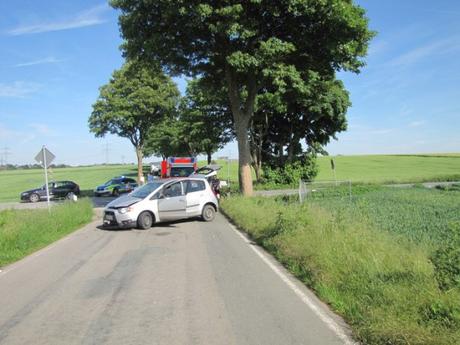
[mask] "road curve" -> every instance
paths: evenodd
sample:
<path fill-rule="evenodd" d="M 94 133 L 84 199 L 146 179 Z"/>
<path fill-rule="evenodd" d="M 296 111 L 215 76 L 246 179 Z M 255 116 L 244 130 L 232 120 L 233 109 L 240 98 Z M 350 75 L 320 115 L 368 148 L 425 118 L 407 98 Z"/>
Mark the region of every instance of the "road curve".
<path fill-rule="evenodd" d="M 45 249 L 13 265 L 4 268 L 0 275 L 0 344 L 8 345 L 19 344 L 137 344 L 304 344 L 321 345 L 344 344 L 343 340 L 292 290 L 251 248 L 222 216 L 218 215 L 214 222 L 190 221 L 159 225 L 150 230 L 112 231 L 97 229 L 98 221 Z M 339 320 L 316 301 L 316 307 L 340 324 Z M 311 299 L 316 300 L 301 284 L 293 283 Z"/>

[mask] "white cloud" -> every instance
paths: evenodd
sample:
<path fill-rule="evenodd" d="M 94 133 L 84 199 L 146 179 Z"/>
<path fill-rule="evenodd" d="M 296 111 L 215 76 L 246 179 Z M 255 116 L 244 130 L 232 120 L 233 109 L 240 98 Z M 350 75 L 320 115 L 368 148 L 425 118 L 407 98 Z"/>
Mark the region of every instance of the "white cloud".
<path fill-rule="evenodd" d="M 28 125 L 30 128 L 34 129 L 37 134 L 44 136 L 56 136 L 56 132 L 49 127 L 49 126 L 45 124 L 36 123 L 32 123 Z"/>
<path fill-rule="evenodd" d="M 460 48 L 459 41 L 458 37 L 452 37 L 436 41 L 420 46 L 409 51 L 395 58 L 390 61 L 390 65 L 397 66 L 409 65 L 429 56 L 443 54 L 455 51 Z"/>
<path fill-rule="evenodd" d="M 97 25 L 108 21 L 101 16 L 108 8 L 106 4 L 100 5 L 79 13 L 75 16 L 71 18 L 63 19 L 52 22 L 44 22 L 35 24 L 20 26 L 6 32 L 9 35 L 14 36 L 32 34 L 47 32 L 67 30 L 72 29 Z"/>
<path fill-rule="evenodd" d="M 41 85 L 36 83 L 28 82 L 18 81 L 11 84 L 6 84 L 0 83 L 0 97 L 21 98 L 34 93 L 40 89 Z"/>
<path fill-rule="evenodd" d="M 64 61 L 62 60 L 57 59 L 54 57 L 48 57 L 46 58 L 37 60 L 21 63 L 14 65 L 14 67 L 25 67 L 44 64 L 49 64 L 56 63 Z"/>
<path fill-rule="evenodd" d="M 19 132 L 12 130 L 6 127 L 2 124 L 0 122 L 0 138 L 4 139 L 8 139 L 7 140 L 15 137 L 19 134 L 20 134 Z"/>
<path fill-rule="evenodd" d="M 369 58 L 374 57 L 386 51 L 387 50 L 389 46 L 388 42 L 381 40 L 374 40 L 372 41 L 371 41 L 368 52 L 368 56 Z"/>
<path fill-rule="evenodd" d="M 382 135 L 391 133 L 395 131 L 395 129 L 387 128 L 388 129 L 383 128 L 381 129 L 374 129 L 369 132 L 371 134 Z"/>
<path fill-rule="evenodd" d="M 410 123 L 409 122 L 409 127 L 418 127 L 422 126 L 427 122 L 423 120 L 419 120 L 421 121 L 414 121 Z"/>

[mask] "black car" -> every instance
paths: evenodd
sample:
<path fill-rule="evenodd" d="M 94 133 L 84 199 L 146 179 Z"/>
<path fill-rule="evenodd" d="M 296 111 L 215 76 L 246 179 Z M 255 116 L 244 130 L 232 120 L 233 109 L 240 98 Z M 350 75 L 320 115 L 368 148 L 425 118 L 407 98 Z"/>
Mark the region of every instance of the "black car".
<path fill-rule="evenodd" d="M 80 190 L 79 185 L 74 182 L 70 181 L 54 181 L 48 183 L 49 192 L 50 198 L 54 199 L 68 197 L 72 193 L 76 195 L 80 195 Z M 42 187 L 26 191 L 22 193 L 20 197 L 22 201 L 37 202 L 41 200 L 46 200 L 46 188 L 44 184 Z"/>

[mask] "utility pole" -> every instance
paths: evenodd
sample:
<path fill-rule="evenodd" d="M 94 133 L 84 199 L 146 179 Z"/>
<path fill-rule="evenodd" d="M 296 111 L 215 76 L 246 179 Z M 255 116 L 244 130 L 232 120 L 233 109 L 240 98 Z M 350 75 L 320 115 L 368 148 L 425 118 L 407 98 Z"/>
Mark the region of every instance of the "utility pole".
<path fill-rule="evenodd" d="M 107 141 L 103 150 L 105 154 L 105 164 L 108 165 L 109 161 L 109 157 L 110 149 L 109 144 Z"/>
<path fill-rule="evenodd" d="M 6 146 L 2 149 L 2 157 L 1 161 L 5 168 L 5 170 L 7 169 L 8 161 L 8 157 L 11 153 L 10 148 Z"/>

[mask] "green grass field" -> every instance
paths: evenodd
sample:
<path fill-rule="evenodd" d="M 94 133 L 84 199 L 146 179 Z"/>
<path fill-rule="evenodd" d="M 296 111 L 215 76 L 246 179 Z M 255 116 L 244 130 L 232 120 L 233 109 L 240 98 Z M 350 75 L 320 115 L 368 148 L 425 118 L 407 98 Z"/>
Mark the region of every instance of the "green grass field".
<path fill-rule="evenodd" d="M 67 202 L 63 204 L 53 207 L 50 215 L 47 209 L 23 210 L 8 210 L 0 211 L 0 267 L 18 260 L 50 244 L 86 224 L 91 221 L 93 213 L 92 205 L 89 199 L 83 199 L 75 203 Z"/>
<path fill-rule="evenodd" d="M 340 156 L 334 157 L 336 168 L 337 179 L 368 183 L 395 183 L 452 180 L 460 180 L 460 154 L 440 154 L 436 155 L 379 155 L 357 156 Z M 98 165 L 96 166 L 54 169 L 50 174 L 50 179 L 58 180 L 63 179 L 73 180 L 80 185 L 81 190 L 89 192 L 112 177 L 121 175 L 136 176 L 136 165 L 116 165 L 112 166 Z M 44 183 L 43 171 L 39 169 L 21 170 L 0 171 L 0 202 L 13 201 L 18 200 L 20 192 L 43 185 Z M 232 160 L 229 167 L 227 161 L 217 161 L 222 167 L 219 173 L 220 178 L 225 180 L 229 177 L 233 184 L 238 182 L 238 168 L 237 161 Z M 319 171 L 316 180 L 330 180 L 334 179 L 330 166 L 330 157 L 318 157 Z M 262 185 L 255 188 L 263 188 Z M 199 164 L 204 165 L 205 161 Z"/>
<path fill-rule="evenodd" d="M 335 191 L 313 198 L 301 205 L 295 197 L 259 198 L 245 198 L 238 196 L 224 199 L 221 204 L 222 209 L 257 242 L 268 250 L 296 276 L 311 288 L 350 324 L 356 337 L 364 344 L 379 345 L 389 344 L 422 345 L 458 345 L 460 337 L 460 232 L 460 191 L 455 189 L 443 191 L 433 189 L 368 186 L 354 186 L 351 202 L 345 192 L 341 195 Z"/>
<path fill-rule="evenodd" d="M 101 165 L 99 166 L 80 167 L 70 168 L 51 169 L 49 176 L 49 180 L 71 180 L 77 183 L 82 191 L 92 191 L 96 186 L 104 183 L 109 179 L 115 176 L 124 175 L 137 177 L 137 172 L 136 167 L 132 165 L 121 165 L 107 166 Z M 0 202 L 11 201 L 18 201 L 20 193 L 23 191 L 44 185 L 44 174 L 42 169 L 31 169 L 29 170 L 12 170 L 0 172 Z"/>
<path fill-rule="evenodd" d="M 333 180 L 334 176 L 331 168 L 330 159 L 333 158 L 335 162 L 337 180 L 350 180 L 354 182 L 375 183 L 394 183 L 417 182 L 445 181 L 450 180 L 460 180 L 460 154 L 434 154 L 432 155 L 382 155 L 348 156 L 322 157 L 318 158 L 319 172 L 316 180 Z"/>

